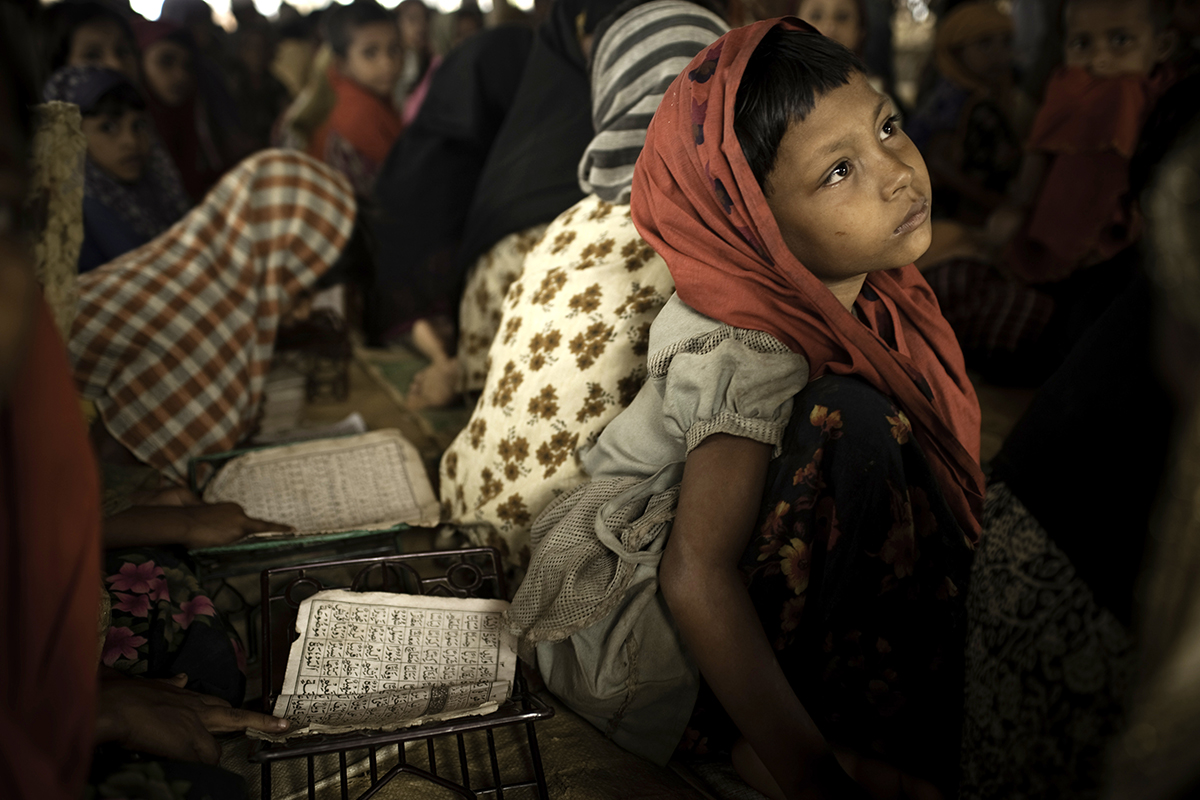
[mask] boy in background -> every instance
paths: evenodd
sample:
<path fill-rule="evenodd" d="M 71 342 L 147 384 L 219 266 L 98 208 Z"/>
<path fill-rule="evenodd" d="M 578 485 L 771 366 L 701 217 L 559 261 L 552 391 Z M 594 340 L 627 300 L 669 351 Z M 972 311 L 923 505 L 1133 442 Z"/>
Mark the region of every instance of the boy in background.
<path fill-rule="evenodd" d="M 377 174 L 403 125 L 392 99 L 402 66 L 399 30 L 394 16 L 372 0 L 356 0 L 352 4 L 329 11 L 325 37 L 335 56 L 327 77 L 337 96 L 336 105 L 328 118 L 315 132 L 309 145 L 309 153 L 343 172 L 350 180 L 358 197 L 368 196 Z"/>

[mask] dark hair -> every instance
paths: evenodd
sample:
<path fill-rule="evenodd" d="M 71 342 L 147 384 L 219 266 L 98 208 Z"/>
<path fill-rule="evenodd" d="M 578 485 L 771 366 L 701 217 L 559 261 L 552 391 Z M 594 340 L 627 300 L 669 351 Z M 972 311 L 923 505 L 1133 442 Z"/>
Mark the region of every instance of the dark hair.
<path fill-rule="evenodd" d="M 736 97 L 734 129 L 747 160 L 764 194 L 769 193 L 767 178 L 773 169 L 782 138 L 793 121 L 803 121 L 812 110 L 818 97 L 849 83 L 853 72 L 866 73 L 866 67 L 856 55 L 842 45 L 815 32 L 787 30 L 777 26 L 766 34 L 747 63 Z"/>
<path fill-rule="evenodd" d="M 1150 19 L 1155 33 L 1162 33 L 1171 27 L 1173 20 L 1173 3 L 1169 0 L 1147 0 L 1147 9 L 1150 15 Z M 1091 0 L 1067 0 L 1063 3 L 1061 14 L 1063 30 L 1066 31 L 1066 15 L 1069 5 L 1085 5 Z M 1114 0 L 1106 0 L 1110 3 Z M 1122 0 L 1123 3 L 1129 0 Z"/>
<path fill-rule="evenodd" d="M 140 111 L 146 110 L 146 101 L 140 92 L 131 84 L 127 82 L 122 82 L 106 92 L 97 99 L 87 111 L 82 111 L 82 117 L 89 117 L 108 116 L 121 117 L 127 110 Z"/>
<path fill-rule="evenodd" d="M 403 0 L 396 6 L 396 12 L 397 16 L 406 9 L 412 7 L 418 8 L 423 11 L 426 19 L 430 19 L 432 15 L 432 9 L 422 0 Z"/>
<path fill-rule="evenodd" d="M 127 38 L 135 54 L 137 50 L 134 34 L 127 19 L 108 7 L 92 0 L 63 0 L 46 8 L 42 16 L 41 29 L 41 48 L 43 55 L 43 65 L 48 76 L 67 64 L 74 35 L 78 29 L 86 25 L 101 22 L 110 22 L 116 24 Z"/>
<path fill-rule="evenodd" d="M 345 6 L 331 8 L 321 19 L 325 39 L 335 54 L 346 58 L 353 36 L 354 29 L 379 22 L 395 24 L 393 13 L 385 9 L 373 0 L 356 0 Z"/>

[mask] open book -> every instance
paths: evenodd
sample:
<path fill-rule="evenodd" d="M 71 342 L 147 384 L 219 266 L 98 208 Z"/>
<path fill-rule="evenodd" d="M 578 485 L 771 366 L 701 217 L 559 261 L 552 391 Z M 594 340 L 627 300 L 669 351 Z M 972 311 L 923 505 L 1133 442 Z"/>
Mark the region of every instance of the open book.
<path fill-rule="evenodd" d="M 211 480 L 202 496 L 207 503 L 236 502 L 252 517 L 286 524 L 297 529 L 294 534 L 280 533 L 254 534 L 257 538 L 364 530 L 386 530 L 402 523 L 418 526 L 433 526 L 439 522 L 440 509 L 417 449 L 396 430 L 381 430 L 359 435 L 288 445 L 250 452 L 230 460 Z"/>
<path fill-rule="evenodd" d="M 311 733 L 333 733 L 354 730 L 392 730 L 447 718 L 492 713 L 510 696 L 517 663 L 514 637 L 502 626 L 502 616 L 509 604 L 502 600 L 465 599 L 376 592 L 330 590 L 317 593 L 300 604 L 296 627 L 300 636 L 291 647 L 284 683 L 273 713 L 292 722 L 289 732 L 281 735 L 256 734 L 273 741 Z"/>

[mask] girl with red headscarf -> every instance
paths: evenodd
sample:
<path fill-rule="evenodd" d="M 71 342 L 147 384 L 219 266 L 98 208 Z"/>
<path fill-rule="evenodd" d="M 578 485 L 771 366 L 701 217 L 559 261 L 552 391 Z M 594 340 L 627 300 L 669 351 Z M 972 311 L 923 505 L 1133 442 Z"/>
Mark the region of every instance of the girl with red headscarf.
<path fill-rule="evenodd" d="M 525 658 L 535 660 L 550 690 L 621 745 L 653 760 L 666 761 L 684 740 L 696 751 L 730 746 L 739 772 L 758 789 L 776 797 L 932 797 L 953 792 L 958 757 L 966 580 L 980 524 L 979 411 L 957 344 L 926 283 L 911 264 L 929 245 L 930 182 L 920 154 L 900 129 L 890 100 L 870 87 L 859 59 L 798 20 L 783 17 L 734 30 L 700 53 L 668 89 L 651 125 L 633 179 L 631 214 L 641 236 L 667 261 L 677 290 L 651 328 L 646 385 L 582 457 L 591 480 L 553 503 L 533 525 L 533 559 L 509 614 Z"/>

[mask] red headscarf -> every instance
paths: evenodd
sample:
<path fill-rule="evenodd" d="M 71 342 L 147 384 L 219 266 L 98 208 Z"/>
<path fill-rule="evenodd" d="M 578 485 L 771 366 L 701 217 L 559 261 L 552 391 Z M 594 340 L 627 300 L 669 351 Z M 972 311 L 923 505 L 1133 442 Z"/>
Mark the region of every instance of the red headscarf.
<path fill-rule="evenodd" d="M 891 398 L 906 412 L 955 517 L 972 539 L 979 533 L 984 481 L 979 465 L 980 413 L 959 346 L 928 285 L 913 265 L 869 274 L 857 304 L 861 320 L 855 318 L 816 277 L 802 267 L 786 245 L 734 131 L 735 97 L 747 63 L 763 36 L 775 26 L 815 32 L 812 27 L 791 16 L 735 29 L 698 54 L 668 90 L 651 124 L 633 178 L 631 213 L 640 235 L 666 260 L 681 299 L 698 312 L 732 326 L 767 332 L 807 358 L 813 378 L 826 373 L 859 376 Z M 894 338 L 894 348 L 877 331 Z"/>

